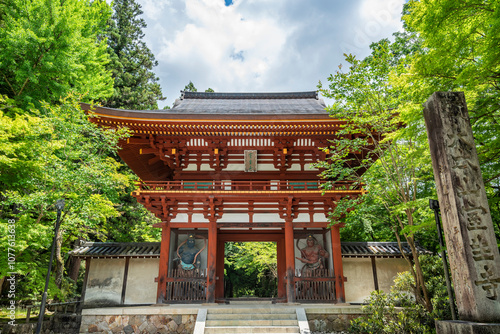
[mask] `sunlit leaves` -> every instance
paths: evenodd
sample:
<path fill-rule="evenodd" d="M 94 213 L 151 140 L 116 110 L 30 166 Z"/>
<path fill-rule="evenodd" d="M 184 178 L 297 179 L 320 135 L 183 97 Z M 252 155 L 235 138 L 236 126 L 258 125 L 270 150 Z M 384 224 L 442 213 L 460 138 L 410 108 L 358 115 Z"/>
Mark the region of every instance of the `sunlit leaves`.
<path fill-rule="evenodd" d="M 54 203 L 57 199 L 65 198 L 66 204 L 62 218 L 61 231 L 64 241 L 63 246 L 78 237 L 105 236 L 104 223 L 111 217 L 118 215 L 114 202 L 129 183 L 129 178 L 118 172 L 120 164 L 108 156 L 117 150 L 118 141 L 128 135 L 128 129 L 105 130 L 88 121 L 88 116 L 79 106 L 77 97 L 70 96 L 55 105 L 44 104 L 36 111 L 23 115 L 19 112 L 8 112 L 14 105 L 2 97 L 0 104 L 0 172 L 1 220 L 11 218 L 16 220 L 16 271 L 23 275 L 28 282 L 42 270 L 37 269 L 33 259 L 47 252 L 52 242 L 55 217 Z M 0 261 L 0 276 L 11 270 Z M 44 280 L 37 280 L 34 288 L 40 288 Z M 3 246 L 7 239 L 0 239 Z M 63 254 L 70 249 L 65 248 Z"/>
<path fill-rule="evenodd" d="M 464 91 L 466 98 L 483 174 L 486 183 L 496 180 L 500 177 L 500 139 L 498 135 L 500 128 L 498 121 L 500 114 L 500 36 L 500 4 L 496 1 L 467 0 L 463 1 L 444 0 L 446 1 L 429 0 L 431 1 L 409 1 L 407 8 L 407 14 L 402 17 L 408 29 L 419 35 L 423 48 L 408 60 L 406 75 L 393 81 L 403 92 L 408 92 L 409 102 L 402 111 L 411 117 L 419 115 L 415 109 L 421 109 L 421 105 L 435 91 Z"/>
<path fill-rule="evenodd" d="M 112 84 L 111 75 L 103 68 L 108 61 L 105 40 L 100 39 L 100 34 L 110 14 L 110 9 L 105 1 L 73 0 L 62 1 L 46 0 L 25 1 L 21 0 L 12 0 L 3 4 L 2 25 L 0 32 L 0 93 L 16 99 L 24 107 L 32 103 L 38 106 L 40 101 L 56 102 L 71 91 L 85 93 L 88 100 L 109 96 L 112 92 Z"/>

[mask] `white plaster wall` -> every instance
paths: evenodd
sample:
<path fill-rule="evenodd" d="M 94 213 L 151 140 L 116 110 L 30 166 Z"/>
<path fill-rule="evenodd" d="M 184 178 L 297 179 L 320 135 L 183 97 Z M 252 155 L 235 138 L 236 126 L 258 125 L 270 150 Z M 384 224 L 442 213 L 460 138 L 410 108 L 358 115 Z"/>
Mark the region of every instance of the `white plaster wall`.
<path fill-rule="evenodd" d="M 347 303 L 362 303 L 370 294 L 375 289 L 371 261 L 369 258 L 343 258 L 343 272 L 345 277 L 347 277 L 347 282 L 345 282 L 345 295 Z"/>
<path fill-rule="evenodd" d="M 225 213 L 217 222 L 220 223 L 249 223 L 249 218 L 248 214 Z M 277 222 L 282 223 L 285 221 L 277 214 L 266 214 L 263 213 L 259 214 L 254 214 L 253 219 L 253 223 L 270 223 Z M 188 214 L 179 214 L 170 222 L 177 223 L 186 223 L 186 228 L 190 228 L 187 224 L 188 220 Z M 203 223 L 207 223 L 207 227 L 209 222 L 202 214 L 193 214 L 192 219 L 193 222 Z M 309 214 L 301 214 L 293 221 L 298 223 L 303 222 L 307 223 L 310 222 L 310 218 Z M 324 214 L 314 214 L 314 222 L 325 222 L 326 219 Z M 242 203 L 242 205 L 249 205 L 246 203 Z"/>
<path fill-rule="evenodd" d="M 375 289 L 371 259 L 369 258 L 343 258 L 343 265 L 344 275 L 348 280 L 345 285 L 346 302 L 355 303 L 362 303 L 370 294 Z M 400 258 L 375 258 L 377 273 L 378 285 L 379 289 L 387 293 L 390 292 L 390 288 L 394 285 L 394 280 L 399 272 L 408 271 L 409 267 L 405 260 Z"/>
<path fill-rule="evenodd" d="M 377 273 L 379 289 L 387 293 L 390 292 L 390 287 L 394 284 L 394 280 L 399 272 L 407 271 L 411 269 L 410 268 L 405 260 L 401 258 L 380 258 L 375 260 L 377 269 Z"/>
<path fill-rule="evenodd" d="M 125 259 L 115 259 L 91 259 L 90 263 L 89 272 L 85 294 L 84 304 L 96 304 L 109 305 L 120 304 L 122 290 L 125 265 Z"/>
<path fill-rule="evenodd" d="M 158 276 L 159 268 L 159 258 L 130 258 L 129 263 L 128 274 L 125 297 L 125 304 L 156 304 L 157 290 L 157 283 L 154 279 Z"/>

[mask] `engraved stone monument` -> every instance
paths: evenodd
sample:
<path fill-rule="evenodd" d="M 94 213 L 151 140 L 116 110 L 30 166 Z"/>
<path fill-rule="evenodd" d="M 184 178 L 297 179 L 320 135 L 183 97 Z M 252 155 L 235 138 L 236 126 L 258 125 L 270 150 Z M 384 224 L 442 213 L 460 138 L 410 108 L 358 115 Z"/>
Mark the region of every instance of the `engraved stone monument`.
<path fill-rule="evenodd" d="M 438 333 L 500 333 L 500 279 L 500 257 L 495 238 L 492 221 L 478 159 L 464 95 L 459 92 L 436 92 L 426 102 L 424 112 L 435 179 L 445 234 L 460 321 L 452 321 L 436 322 Z"/>

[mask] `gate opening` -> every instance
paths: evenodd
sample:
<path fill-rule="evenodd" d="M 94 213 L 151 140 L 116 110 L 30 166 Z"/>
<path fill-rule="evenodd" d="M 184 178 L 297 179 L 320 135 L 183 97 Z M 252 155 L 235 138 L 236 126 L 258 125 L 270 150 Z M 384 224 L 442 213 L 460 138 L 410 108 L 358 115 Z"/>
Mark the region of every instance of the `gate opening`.
<path fill-rule="evenodd" d="M 238 298 L 242 299 L 249 298 L 278 298 L 278 276 L 277 253 L 277 242 L 225 242 L 224 253 L 224 298 Z"/>

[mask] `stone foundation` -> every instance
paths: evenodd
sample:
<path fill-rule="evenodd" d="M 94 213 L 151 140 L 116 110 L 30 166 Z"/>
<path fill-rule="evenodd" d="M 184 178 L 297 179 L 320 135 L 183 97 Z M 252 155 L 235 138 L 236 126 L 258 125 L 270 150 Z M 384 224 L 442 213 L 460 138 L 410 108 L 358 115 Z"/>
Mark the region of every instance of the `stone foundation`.
<path fill-rule="evenodd" d="M 114 315 L 110 316 L 100 315 L 92 315 L 83 317 L 80 329 L 80 333 L 97 333 L 101 334 L 120 333 L 130 334 L 134 333 L 147 334 L 145 333 L 162 334 L 189 334 L 193 332 L 194 327 L 196 320 L 196 315 L 173 315 L 162 314 L 158 315 Z"/>
<path fill-rule="evenodd" d="M 82 310 L 82 319 L 79 333 L 93 333 L 106 334 L 115 333 L 136 334 L 158 334 L 193 334 L 199 307 L 210 307 L 206 305 L 152 305 L 141 307 L 131 307 L 86 309 Z M 340 305 L 317 305 L 303 305 L 308 321 L 311 332 L 336 332 L 347 331 L 350 326 L 350 321 L 362 315 L 361 307 L 346 304 Z M 219 306 L 215 303 L 212 307 L 231 308 L 231 304 Z"/>
<path fill-rule="evenodd" d="M 500 334 L 500 323 L 478 323 L 463 321 L 436 321 L 436 329 L 438 334 Z"/>
<path fill-rule="evenodd" d="M 311 332 L 336 332 L 347 331 L 350 326 L 350 321 L 362 315 L 361 314 L 357 315 L 353 314 L 326 314 L 322 315 L 307 315 L 309 325 Z"/>
<path fill-rule="evenodd" d="M 305 307 L 308 321 L 311 332 L 336 332 L 347 331 L 350 327 L 350 321 L 363 315 L 363 313 L 360 306 L 351 306 L 345 305 L 347 306 L 316 307 Z"/>
<path fill-rule="evenodd" d="M 189 334 L 193 333 L 197 314 L 197 308 L 183 306 L 175 307 L 163 306 L 159 307 L 153 306 L 137 307 L 109 308 L 85 309 L 82 312 L 82 319 L 79 333 L 93 333 L 102 334 L 121 333 L 130 334 L 134 333 L 145 334 L 168 334 Z"/>

